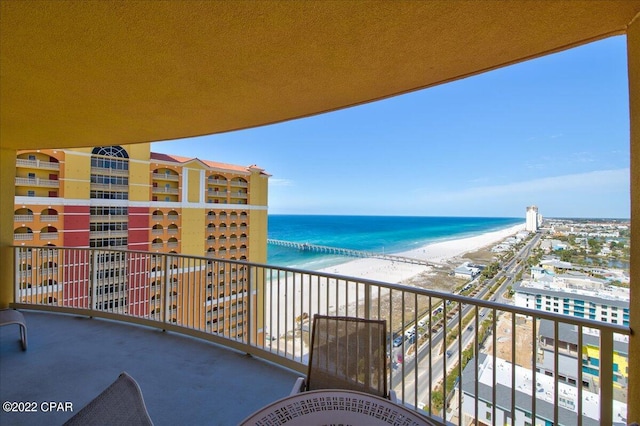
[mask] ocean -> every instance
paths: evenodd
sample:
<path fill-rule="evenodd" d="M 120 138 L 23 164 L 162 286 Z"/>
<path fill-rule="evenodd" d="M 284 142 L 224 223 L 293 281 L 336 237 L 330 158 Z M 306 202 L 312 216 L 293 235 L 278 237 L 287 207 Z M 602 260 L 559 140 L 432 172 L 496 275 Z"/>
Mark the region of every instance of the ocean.
<path fill-rule="evenodd" d="M 368 216 L 295 215 L 268 215 L 268 238 L 273 239 L 391 254 L 418 248 L 434 242 L 468 237 L 507 228 L 524 222 L 524 218 L 451 217 Z M 317 270 L 353 260 L 353 258 L 306 251 L 268 244 L 268 264 L 313 270 Z"/>

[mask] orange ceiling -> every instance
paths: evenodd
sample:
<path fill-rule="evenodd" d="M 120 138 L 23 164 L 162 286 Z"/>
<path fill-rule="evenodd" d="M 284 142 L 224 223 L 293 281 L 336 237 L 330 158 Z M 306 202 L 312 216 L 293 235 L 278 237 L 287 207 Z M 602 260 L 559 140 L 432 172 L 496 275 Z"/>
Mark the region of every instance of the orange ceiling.
<path fill-rule="evenodd" d="M 77 1 L 2 1 L 0 15 L 0 138 L 1 148 L 75 147 L 155 141 L 229 131 L 308 116 L 424 88 L 624 32 L 640 10 L 640 0 L 572 1 L 481 1 L 133 1 L 119 2 Z"/>

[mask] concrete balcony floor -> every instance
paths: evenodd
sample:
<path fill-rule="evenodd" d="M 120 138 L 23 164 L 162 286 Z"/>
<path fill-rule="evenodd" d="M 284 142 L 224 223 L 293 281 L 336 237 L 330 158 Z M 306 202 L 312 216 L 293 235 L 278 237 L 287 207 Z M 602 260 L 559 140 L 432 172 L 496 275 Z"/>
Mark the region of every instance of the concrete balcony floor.
<path fill-rule="evenodd" d="M 123 370 L 129 373 L 140 385 L 150 415 L 155 425 L 236 425 L 250 414 L 269 403 L 288 395 L 296 379 L 300 374 L 256 358 L 200 340 L 155 329 L 106 320 L 67 315 L 23 311 L 28 327 L 28 351 L 22 352 L 19 342 L 19 330 L 17 325 L 0 327 L 0 401 L 37 402 L 37 412 L 21 413 L 0 412 L 0 425 L 49 425 L 62 424 L 114 381 Z M 73 412 L 41 412 L 40 403 L 49 401 L 73 403 Z"/>

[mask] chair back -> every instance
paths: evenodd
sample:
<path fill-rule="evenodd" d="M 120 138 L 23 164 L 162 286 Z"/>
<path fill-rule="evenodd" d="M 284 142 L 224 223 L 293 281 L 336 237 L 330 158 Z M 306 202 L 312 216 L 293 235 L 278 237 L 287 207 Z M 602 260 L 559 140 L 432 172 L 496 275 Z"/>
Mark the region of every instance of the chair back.
<path fill-rule="evenodd" d="M 341 389 L 359 391 L 387 398 L 386 326 L 386 320 L 371 320 L 358 318 L 314 315 L 310 355 L 307 378 L 307 390 L 328 389 Z"/>
<path fill-rule="evenodd" d="M 125 372 L 121 372 L 117 380 L 113 383 L 78 412 L 63 425 L 66 426 L 88 426 L 109 424 L 114 425 L 149 426 L 154 426 L 148 414 L 140 388 L 136 381 Z"/>

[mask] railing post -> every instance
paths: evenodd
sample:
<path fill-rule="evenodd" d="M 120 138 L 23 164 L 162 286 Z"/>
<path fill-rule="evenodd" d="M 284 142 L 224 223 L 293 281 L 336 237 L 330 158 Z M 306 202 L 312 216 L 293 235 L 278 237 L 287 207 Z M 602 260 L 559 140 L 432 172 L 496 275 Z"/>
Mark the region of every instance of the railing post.
<path fill-rule="evenodd" d="M 613 338 L 613 331 L 606 329 L 600 329 L 600 360 L 599 365 L 600 369 L 599 373 L 600 377 L 600 425 L 608 425 L 612 424 L 613 408 L 613 351 L 614 347 Z"/>
<path fill-rule="evenodd" d="M 371 319 L 371 285 L 367 283 L 364 283 L 365 287 L 364 296 L 365 299 L 364 304 L 364 315 L 365 319 Z"/>
<path fill-rule="evenodd" d="M 161 272 L 163 275 L 164 299 L 164 307 L 162 311 L 162 319 L 163 323 L 168 323 L 168 317 L 167 317 L 170 306 L 170 298 L 169 296 L 171 292 L 170 286 L 169 271 L 169 263 L 168 254 L 161 254 L 162 258 L 162 267 Z"/>
<path fill-rule="evenodd" d="M 90 297 L 89 301 L 90 309 L 95 310 L 97 309 L 97 286 L 98 262 L 100 255 L 100 251 L 90 251 L 91 255 L 91 269 L 89 272 L 90 281 L 89 284 L 89 293 Z"/>
<path fill-rule="evenodd" d="M 20 284 L 20 275 L 21 271 L 19 270 L 20 266 L 21 255 L 23 252 L 23 250 L 17 247 L 12 249 L 12 251 L 14 258 L 13 279 L 14 285 L 14 289 L 13 302 L 19 302 Z"/>
<path fill-rule="evenodd" d="M 247 285 L 248 287 L 247 292 L 249 296 L 249 302 L 247 308 L 247 326 L 248 344 L 252 346 L 256 346 L 257 336 L 253 336 L 254 328 L 253 326 L 254 322 L 254 311 L 253 306 L 258 304 L 258 293 L 257 289 L 254 297 L 253 290 L 258 287 L 253 285 L 253 279 L 252 268 L 248 266 L 242 268 L 246 268 L 247 274 Z M 237 311 L 235 315 L 238 315 Z M 257 327 L 256 330 L 257 333 Z"/>

